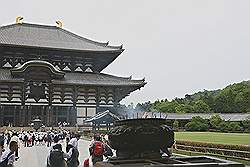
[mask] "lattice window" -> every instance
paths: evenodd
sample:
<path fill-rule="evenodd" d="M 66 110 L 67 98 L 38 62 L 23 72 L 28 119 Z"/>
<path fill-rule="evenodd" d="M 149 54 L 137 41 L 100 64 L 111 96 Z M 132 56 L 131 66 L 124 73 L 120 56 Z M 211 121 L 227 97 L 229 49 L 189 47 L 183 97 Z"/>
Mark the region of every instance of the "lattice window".
<path fill-rule="evenodd" d="M 49 100 L 49 85 L 47 83 L 39 82 L 27 82 L 25 86 L 25 103 L 29 104 L 30 103 L 47 103 Z"/>
<path fill-rule="evenodd" d="M 100 92 L 99 103 L 102 105 L 107 104 L 107 93 L 106 89 L 102 88 L 101 87 Z"/>
<path fill-rule="evenodd" d="M 86 103 L 87 99 L 86 101 L 87 94 L 87 90 L 84 88 L 77 88 L 76 95 L 76 103 L 78 104 L 82 104 Z"/>
<path fill-rule="evenodd" d="M 62 88 L 60 87 L 54 87 L 52 91 L 52 103 L 62 103 Z"/>
<path fill-rule="evenodd" d="M 22 99 L 22 87 L 17 85 L 0 85 L 0 101 L 4 103 L 5 102 L 10 102 L 21 103 Z"/>
<path fill-rule="evenodd" d="M 65 103 L 73 103 L 73 100 L 74 92 L 73 88 L 69 87 L 62 89 L 63 90 L 62 93 L 62 102 Z"/>

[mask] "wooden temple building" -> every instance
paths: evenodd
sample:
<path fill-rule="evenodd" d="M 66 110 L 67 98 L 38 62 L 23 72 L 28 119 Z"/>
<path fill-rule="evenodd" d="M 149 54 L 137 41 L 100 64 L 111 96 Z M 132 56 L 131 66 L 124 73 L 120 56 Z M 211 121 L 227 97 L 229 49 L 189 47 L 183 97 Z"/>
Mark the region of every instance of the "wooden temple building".
<path fill-rule="evenodd" d="M 14 126 L 28 126 L 34 118 L 39 117 L 46 126 L 56 126 L 58 122 L 66 122 L 73 126 L 77 124 L 82 124 L 85 119 L 105 110 L 115 111 L 121 100 L 132 92 L 142 87 L 146 84 L 144 80 L 132 80 L 131 77 L 125 78 L 102 73 L 102 71 L 120 55 L 125 50 L 120 46 L 110 46 L 108 42 L 104 43 L 97 42 L 80 36 L 66 30 L 59 26 L 53 26 L 23 23 L 18 21 L 17 23 L 0 27 L 0 126 L 5 126 L 10 124 Z"/>

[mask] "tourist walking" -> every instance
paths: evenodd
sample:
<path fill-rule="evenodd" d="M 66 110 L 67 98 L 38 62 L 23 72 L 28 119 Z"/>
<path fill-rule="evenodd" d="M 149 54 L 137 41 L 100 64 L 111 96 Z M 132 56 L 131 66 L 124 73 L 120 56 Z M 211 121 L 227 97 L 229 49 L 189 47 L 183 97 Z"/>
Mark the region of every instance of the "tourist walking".
<path fill-rule="evenodd" d="M 24 141 L 24 147 L 28 147 L 28 138 L 29 140 L 28 133 L 26 131 L 23 138 L 25 139 L 23 139 Z"/>
<path fill-rule="evenodd" d="M 47 147 L 50 147 L 52 142 L 52 135 L 53 134 L 49 133 L 47 135 Z"/>
<path fill-rule="evenodd" d="M 103 161 L 103 156 L 107 157 L 112 156 L 113 156 L 113 154 L 112 150 L 109 146 L 109 145 L 104 143 L 103 141 L 102 143 L 102 137 L 100 135 L 96 134 L 95 136 L 94 134 L 94 140 L 91 142 L 89 150 L 90 155 L 92 158 L 93 165 L 94 165 L 98 162 Z"/>
<path fill-rule="evenodd" d="M 77 150 L 78 148 L 78 140 L 80 139 L 80 135 L 79 134 L 76 134 L 72 135 L 72 137 L 69 142 L 73 144 Z"/>
<path fill-rule="evenodd" d="M 93 165 L 95 165 L 97 161 L 98 162 L 103 161 L 104 149 L 104 144 L 101 140 L 101 136 L 97 135 L 94 135 L 94 140 L 90 145 L 89 151 L 91 158 L 92 156 L 92 161 Z"/>
<path fill-rule="evenodd" d="M 52 146 L 50 150 L 50 152 L 47 158 L 47 167 L 67 167 L 67 165 L 65 159 L 66 158 L 68 159 L 72 156 L 69 154 L 67 154 L 62 151 L 62 146 L 59 142 L 59 138 L 56 134 L 53 139 L 54 140 L 54 144 Z"/>
<path fill-rule="evenodd" d="M 6 138 L 7 143 L 5 144 L 9 145 L 11 137 L 10 132 L 8 132 Z"/>
<path fill-rule="evenodd" d="M 18 153 L 19 143 L 19 138 L 17 133 L 15 131 L 12 135 L 10 142 L 11 141 L 16 141 L 18 146 L 15 152 L 15 158 L 16 160 L 19 159 Z"/>
<path fill-rule="evenodd" d="M 34 146 L 35 142 L 35 135 L 36 134 L 32 133 L 32 146 Z"/>
<path fill-rule="evenodd" d="M 0 158 L 1 158 L 4 147 L 4 134 L 0 134 Z"/>
<path fill-rule="evenodd" d="M 79 152 L 77 148 L 77 140 L 73 140 L 71 139 L 68 144 L 66 150 L 68 154 L 69 156 L 70 154 L 70 158 L 67 159 L 67 163 L 68 167 L 78 167 L 79 165 Z"/>
<path fill-rule="evenodd" d="M 9 147 L 10 148 L 8 148 L 3 152 L 1 157 L 0 158 L 0 166 L 3 167 L 12 167 L 14 166 L 15 158 L 15 153 L 17 149 L 18 145 L 18 143 L 17 143 L 18 141 L 15 141 L 13 138 L 11 141 L 10 139 Z"/>

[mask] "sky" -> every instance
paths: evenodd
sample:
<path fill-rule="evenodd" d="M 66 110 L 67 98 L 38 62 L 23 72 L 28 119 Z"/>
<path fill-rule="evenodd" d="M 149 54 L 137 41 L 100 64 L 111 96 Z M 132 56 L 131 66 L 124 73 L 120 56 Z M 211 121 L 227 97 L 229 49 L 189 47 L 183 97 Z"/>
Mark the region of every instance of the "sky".
<path fill-rule="evenodd" d="M 131 93 L 128 97 L 121 101 L 122 104 L 139 103 L 161 99 L 172 99 L 176 97 L 183 97 L 187 94 L 191 94 L 199 91 L 208 90 L 221 89 L 230 84 L 250 79 L 250 23 L 249 19 L 250 13 L 250 0 L 122 0 L 76 0 L 72 1 L 66 0 L 44 0 L 40 1 L 28 0 L 9 0 L 1 2 L 0 11 L 0 26 L 15 23 L 15 19 L 18 15 L 24 17 L 23 22 L 50 25 L 56 25 L 54 21 L 59 20 L 63 22 L 63 28 L 84 37 L 98 41 L 105 42 L 109 41 L 110 45 L 118 45 L 123 44 L 125 51 L 111 64 L 102 72 L 118 76 L 128 77 L 132 75 L 132 79 L 141 79 L 145 77 L 147 84 L 141 89 Z"/>

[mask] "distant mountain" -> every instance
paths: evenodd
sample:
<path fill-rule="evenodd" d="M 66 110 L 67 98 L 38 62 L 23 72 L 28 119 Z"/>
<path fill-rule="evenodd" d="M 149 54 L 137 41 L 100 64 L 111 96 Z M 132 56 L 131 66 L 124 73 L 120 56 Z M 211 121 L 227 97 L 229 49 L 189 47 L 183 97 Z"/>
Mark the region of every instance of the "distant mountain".
<path fill-rule="evenodd" d="M 223 89 L 214 90 L 210 91 L 206 90 L 195 93 L 190 95 L 188 94 L 185 95 L 185 98 L 176 98 L 172 101 L 164 100 L 158 100 L 151 104 L 151 110 L 156 110 L 161 112 L 194 113 L 214 113 L 212 112 L 221 113 L 250 113 L 250 80 L 237 83 L 228 86 Z"/>
<path fill-rule="evenodd" d="M 154 102 L 149 101 L 144 103 L 138 103 L 135 107 L 132 103 L 128 106 L 122 105 L 116 108 L 116 112 L 120 113 L 120 115 L 133 115 L 136 113 L 147 111 L 147 112 L 154 111 L 172 113 L 250 113 L 250 80 L 246 81 L 243 81 L 239 83 L 236 83 L 229 85 L 223 89 L 214 90 L 210 91 L 206 90 L 195 93 L 190 95 L 186 94 L 184 98 L 176 98 L 170 101 L 166 99 L 158 100 Z"/>

